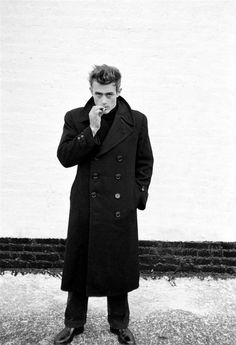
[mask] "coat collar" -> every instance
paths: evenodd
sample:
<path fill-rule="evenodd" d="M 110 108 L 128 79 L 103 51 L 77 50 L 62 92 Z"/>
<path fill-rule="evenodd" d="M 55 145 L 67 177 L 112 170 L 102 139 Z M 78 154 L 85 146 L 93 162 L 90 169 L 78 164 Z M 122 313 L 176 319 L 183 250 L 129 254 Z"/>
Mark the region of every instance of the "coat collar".
<path fill-rule="evenodd" d="M 133 125 L 133 116 L 132 111 L 128 103 L 123 97 L 119 96 L 117 99 L 118 105 L 119 105 L 118 114 L 120 113 L 120 114 L 125 121 L 131 125 Z M 94 101 L 92 96 L 87 102 L 84 107 L 81 115 L 80 116 L 79 121 L 82 122 L 89 121 L 89 113 L 91 109 L 94 105 Z"/>
<path fill-rule="evenodd" d="M 100 156 L 107 152 L 124 140 L 128 136 L 133 132 L 134 128 L 134 120 L 132 111 L 129 105 L 123 97 L 119 96 L 117 99 L 118 105 L 118 110 L 115 117 L 114 121 L 97 154 L 97 156 Z M 83 112 L 80 117 L 80 122 L 89 121 L 89 112 L 94 104 L 93 98 L 91 97 L 84 107 Z"/>

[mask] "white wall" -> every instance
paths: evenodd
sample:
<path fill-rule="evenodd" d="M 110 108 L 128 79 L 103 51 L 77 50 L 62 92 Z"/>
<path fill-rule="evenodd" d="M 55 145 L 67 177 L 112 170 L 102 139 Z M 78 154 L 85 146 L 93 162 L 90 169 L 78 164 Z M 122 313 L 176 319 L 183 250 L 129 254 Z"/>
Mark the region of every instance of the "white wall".
<path fill-rule="evenodd" d="M 171 240 L 209 240 L 235 241 L 236 217 L 236 119 L 236 43 L 236 2 L 211 0 L 202 1 L 138 0 L 126 1 L 94 0 L 60 1 L 53 0 L 49 1 L 1 0 L 1 75 L 1 219 L 0 236 L 33 237 L 66 237 L 70 187 L 75 174 L 75 168 L 65 169 L 57 162 L 56 151 L 62 131 L 64 113 L 68 110 L 84 104 L 89 96 L 87 76 L 93 65 L 105 63 L 117 66 L 123 74 L 123 95 L 135 109 L 142 111 L 148 116 L 151 140 L 155 157 L 155 166 L 148 207 L 146 211 L 139 214 L 140 239 Z"/>

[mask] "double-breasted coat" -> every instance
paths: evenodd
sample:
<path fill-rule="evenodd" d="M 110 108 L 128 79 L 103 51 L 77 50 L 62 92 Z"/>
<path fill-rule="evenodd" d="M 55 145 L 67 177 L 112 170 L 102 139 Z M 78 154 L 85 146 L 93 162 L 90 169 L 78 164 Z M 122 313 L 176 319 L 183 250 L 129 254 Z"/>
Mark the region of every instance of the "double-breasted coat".
<path fill-rule="evenodd" d="M 145 209 L 152 172 L 153 158 L 148 132 L 146 116 L 140 112 L 132 110 L 127 102 L 120 95 L 117 99 L 118 109 L 114 121 L 102 144 L 98 146 L 89 126 L 89 113 L 94 103 L 92 97 L 84 107 L 72 110 L 66 113 L 62 137 L 57 152 L 58 159 L 64 167 L 71 167 L 77 165 L 77 173 L 71 189 L 70 198 L 70 211 L 61 289 L 65 291 L 76 291 L 91 296 L 106 296 L 117 295 L 128 292 L 138 287 L 139 281 L 138 244 L 137 219 L 137 208 Z"/>

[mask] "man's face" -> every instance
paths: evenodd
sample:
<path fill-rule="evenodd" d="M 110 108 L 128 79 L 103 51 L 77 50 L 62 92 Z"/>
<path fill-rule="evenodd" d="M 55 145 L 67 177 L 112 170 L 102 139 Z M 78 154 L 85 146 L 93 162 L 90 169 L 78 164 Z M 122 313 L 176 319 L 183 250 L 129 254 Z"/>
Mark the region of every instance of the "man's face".
<path fill-rule="evenodd" d="M 102 113 L 106 114 L 110 112 L 116 106 L 117 102 L 117 98 L 120 94 L 121 90 L 117 91 L 115 83 L 111 83 L 106 85 L 101 84 L 94 80 L 91 87 L 90 86 L 90 90 L 94 99 L 95 105 L 101 106 L 105 108 L 104 112 Z"/>

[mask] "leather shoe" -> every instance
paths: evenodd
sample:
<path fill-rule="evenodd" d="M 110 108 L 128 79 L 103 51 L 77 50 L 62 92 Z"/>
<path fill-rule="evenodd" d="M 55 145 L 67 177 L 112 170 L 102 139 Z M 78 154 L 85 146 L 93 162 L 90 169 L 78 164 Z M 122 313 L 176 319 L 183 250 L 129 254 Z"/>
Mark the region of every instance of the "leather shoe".
<path fill-rule="evenodd" d="M 129 345 L 136 345 L 134 337 L 132 333 L 128 328 L 122 329 L 118 329 L 110 327 L 110 331 L 115 334 L 118 335 L 118 339 L 119 343 Z"/>
<path fill-rule="evenodd" d="M 64 344 L 68 344 L 73 340 L 74 336 L 79 334 L 83 333 L 84 329 L 83 325 L 82 327 L 76 328 L 72 328 L 66 327 L 59 333 L 58 333 L 54 339 L 54 343 L 55 345 Z"/>

